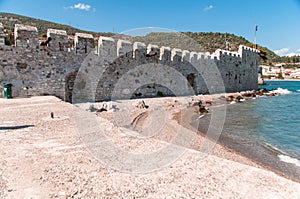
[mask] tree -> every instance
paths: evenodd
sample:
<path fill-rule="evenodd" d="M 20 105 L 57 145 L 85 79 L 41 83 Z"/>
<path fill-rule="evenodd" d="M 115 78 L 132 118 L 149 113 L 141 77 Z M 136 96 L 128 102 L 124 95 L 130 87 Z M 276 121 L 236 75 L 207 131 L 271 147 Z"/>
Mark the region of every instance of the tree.
<path fill-rule="evenodd" d="M 260 52 L 259 55 L 260 57 L 264 62 L 268 60 L 267 55 L 267 53 L 264 49 L 260 48 L 259 47 Z"/>
<path fill-rule="evenodd" d="M 284 79 L 283 76 L 281 69 L 280 72 L 278 75 L 278 79 Z"/>

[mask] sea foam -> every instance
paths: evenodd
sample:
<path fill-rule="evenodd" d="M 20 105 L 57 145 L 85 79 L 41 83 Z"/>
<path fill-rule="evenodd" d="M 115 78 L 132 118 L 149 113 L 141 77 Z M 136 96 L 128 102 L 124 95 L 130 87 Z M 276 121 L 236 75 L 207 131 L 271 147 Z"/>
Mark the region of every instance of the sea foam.
<path fill-rule="evenodd" d="M 293 93 L 287 89 L 279 88 L 276 90 L 271 91 L 271 93 L 273 93 L 283 95 Z"/>
<path fill-rule="evenodd" d="M 293 164 L 299 167 L 300 167 L 300 161 L 298 159 L 290 157 L 291 156 L 283 155 L 278 155 L 279 159 L 284 162 Z"/>

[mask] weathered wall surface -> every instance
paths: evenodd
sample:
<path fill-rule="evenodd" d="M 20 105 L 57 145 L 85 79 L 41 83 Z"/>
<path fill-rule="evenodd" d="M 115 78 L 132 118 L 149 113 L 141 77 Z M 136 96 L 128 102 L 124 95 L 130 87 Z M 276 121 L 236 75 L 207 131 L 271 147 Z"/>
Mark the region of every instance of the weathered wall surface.
<path fill-rule="evenodd" d="M 94 49 L 93 36 L 79 33 L 75 35 L 75 48 L 68 47 L 67 36 L 64 31 L 50 29 L 47 36 L 53 38 L 47 46 L 42 47 L 36 44 L 37 33 L 34 28 L 21 26 L 16 30 L 17 41 L 16 46 L 0 46 L 0 83 L 13 83 L 13 97 L 20 97 L 38 95 L 55 95 L 67 101 L 72 101 L 72 97 L 76 98 L 73 102 L 90 101 L 98 101 L 123 98 L 148 97 L 175 95 L 191 95 L 203 93 L 232 92 L 257 89 L 259 55 L 256 50 L 241 45 L 238 52 L 231 52 L 219 50 L 210 55 L 165 47 L 159 47 L 151 44 L 147 45 L 138 42 L 132 43 L 126 41 L 103 37 L 99 38 L 97 50 Z"/>
<path fill-rule="evenodd" d="M 18 47 L 2 46 L 0 49 L 1 64 L 0 77 L 0 83 L 13 83 L 13 97 L 21 96 L 48 95 L 55 95 L 64 99 L 65 91 L 65 77 L 69 74 L 79 69 L 82 56 L 73 53 L 63 52 L 57 52 L 41 51 L 38 49 L 22 48 Z"/>
<path fill-rule="evenodd" d="M 0 21 L 0 46 L 1 46 L 5 45 L 5 41 L 3 31 L 3 25 Z"/>

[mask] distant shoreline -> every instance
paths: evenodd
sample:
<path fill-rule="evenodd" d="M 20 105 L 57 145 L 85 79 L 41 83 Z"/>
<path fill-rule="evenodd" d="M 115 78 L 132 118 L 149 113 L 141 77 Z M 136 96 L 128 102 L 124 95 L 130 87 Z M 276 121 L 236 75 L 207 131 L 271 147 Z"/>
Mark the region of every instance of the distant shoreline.
<path fill-rule="evenodd" d="M 300 81 L 300 79 L 264 79 L 264 81 Z"/>

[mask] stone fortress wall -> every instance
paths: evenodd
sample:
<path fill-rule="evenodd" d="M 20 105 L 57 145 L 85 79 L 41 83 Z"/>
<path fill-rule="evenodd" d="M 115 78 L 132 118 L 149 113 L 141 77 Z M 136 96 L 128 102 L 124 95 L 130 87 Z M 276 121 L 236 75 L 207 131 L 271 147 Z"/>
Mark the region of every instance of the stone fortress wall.
<path fill-rule="evenodd" d="M 47 37 L 52 39 L 45 47 L 39 44 L 37 28 L 31 26 L 15 24 L 15 46 L 5 46 L 0 41 L 0 84 L 7 83 L 13 83 L 13 97 L 22 97 L 40 95 L 55 95 L 66 101 L 72 101 L 74 83 L 76 76 L 86 77 L 92 72 L 97 71 L 99 78 L 94 80 L 87 78 L 80 79 L 81 93 L 76 95 L 84 101 L 97 101 L 110 100 L 112 92 L 119 93 L 118 97 L 122 98 L 122 91 L 129 85 L 118 86 L 120 79 L 125 82 L 135 82 L 135 85 L 130 87 L 136 89 L 131 93 L 131 97 L 153 97 L 158 96 L 181 95 L 202 94 L 223 92 L 218 87 L 220 77 L 223 81 L 226 92 L 233 92 L 257 89 L 259 57 L 257 50 L 244 46 L 240 46 L 238 52 L 219 50 L 211 54 L 207 53 L 190 52 L 186 50 L 174 49 L 136 42 L 132 42 L 100 36 L 97 47 L 91 34 L 75 33 L 73 47 L 71 47 L 66 31 L 53 29 L 48 29 Z M 151 69 L 158 74 L 163 66 L 165 70 L 171 70 L 166 75 L 159 77 L 161 81 L 157 82 L 154 75 L 151 82 L 141 82 L 141 79 L 145 79 Z M 141 65 L 146 65 L 150 69 L 137 72 L 132 70 Z M 88 66 L 94 65 L 98 70 L 90 68 L 81 69 L 83 63 Z M 179 77 L 178 72 L 187 82 L 176 81 Z M 182 84 L 187 84 L 192 91 L 187 90 Z M 0 40 L 2 30 L 0 26 Z M 175 88 L 175 92 L 168 88 Z"/>

